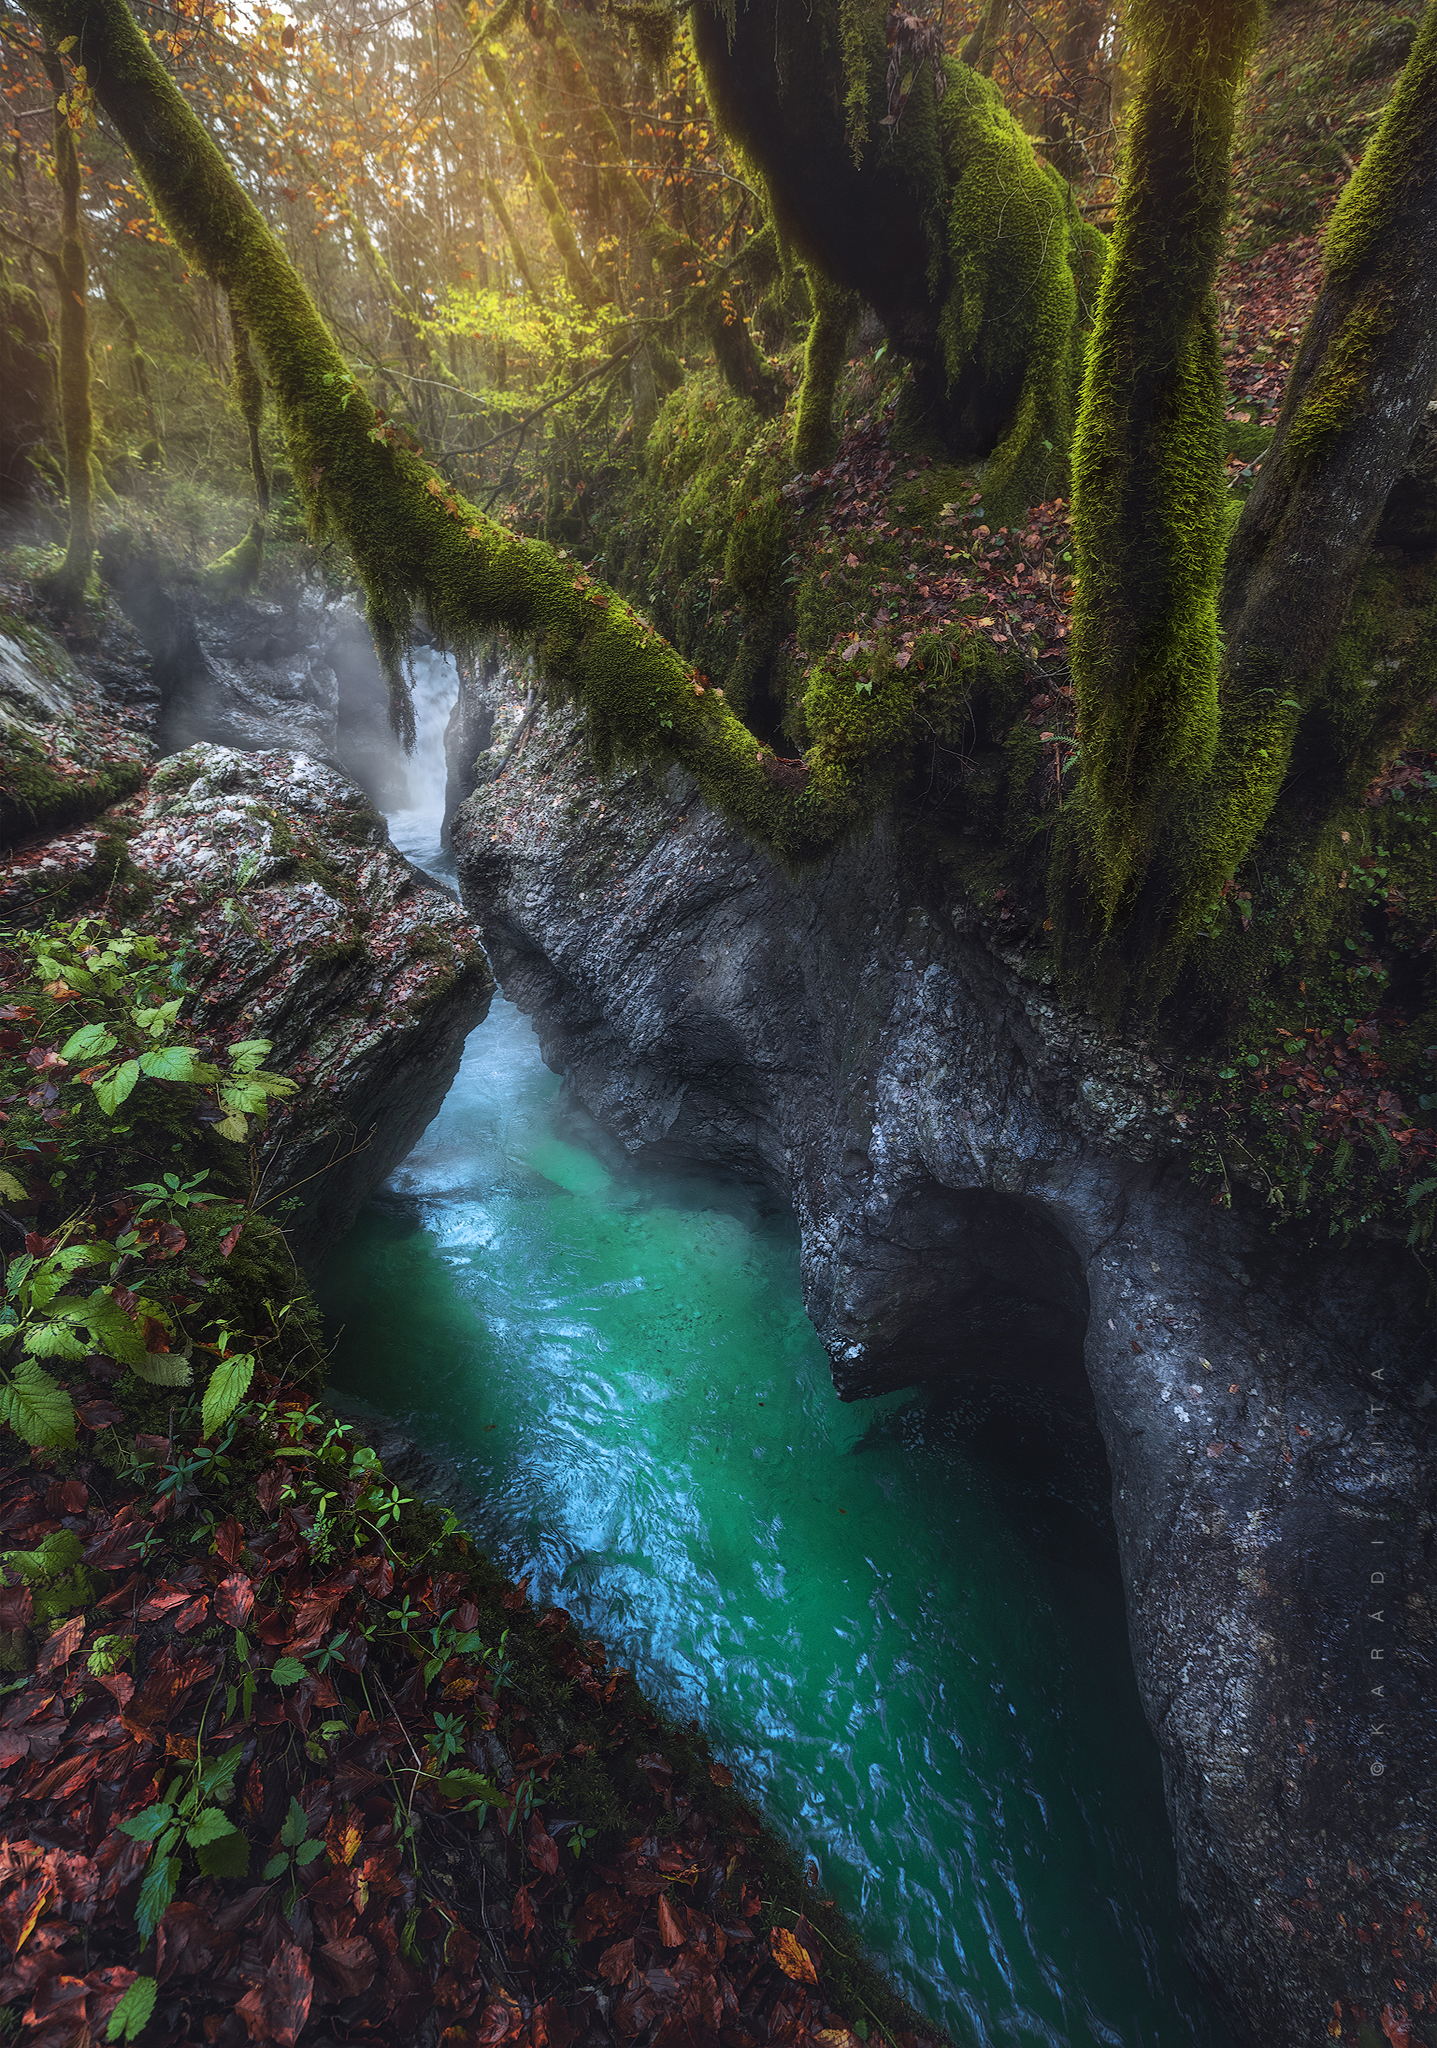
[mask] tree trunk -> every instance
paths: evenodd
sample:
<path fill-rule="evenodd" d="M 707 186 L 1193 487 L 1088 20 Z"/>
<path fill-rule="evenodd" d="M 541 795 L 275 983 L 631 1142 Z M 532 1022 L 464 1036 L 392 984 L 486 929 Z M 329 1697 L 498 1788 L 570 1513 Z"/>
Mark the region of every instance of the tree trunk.
<path fill-rule="evenodd" d="M 846 358 L 848 336 L 859 308 L 855 295 L 833 285 L 817 270 L 809 270 L 808 279 L 814 310 L 805 350 L 798 419 L 794 440 L 794 462 L 800 470 L 814 471 L 831 457 L 835 440 L 832 416 L 834 392 Z"/>
<path fill-rule="evenodd" d="M 1126 915 L 1147 873 L 1177 792 L 1198 782 L 1214 763 L 1219 725 L 1216 601 L 1223 553 L 1222 415 L 1225 385 L 1213 290 L 1227 203 L 1235 92 L 1260 16 L 1256 0 L 1235 11 L 1225 44 L 1214 46 L 1221 7 L 1210 0 L 1167 11 L 1150 2 L 1129 15 L 1146 51 L 1109 262 L 1099 302 L 1073 459 L 1073 510 L 1077 589 L 1072 628 L 1073 675 L 1080 722 L 1083 807 L 1090 888 L 1107 927 Z"/>
<path fill-rule="evenodd" d="M 60 250 L 52 262 L 59 298 L 59 382 L 69 510 L 69 530 L 65 559 L 47 586 L 61 607 L 72 611 L 83 601 L 94 551 L 93 510 L 93 429 L 86 262 L 79 211 L 81 172 L 67 106 L 63 70 L 58 56 L 48 55 L 42 61 L 56 98 L 53 122 L 55 164 L 62 205 Z"/>
<path fill-rule="evenodd" d="M 1297 798 L 1311 808 L 1393 744 L 1431 686 L 1415 666 L 1407 691 L 1370 693 L 1358 723 L 1313 700 L 1385 508 L 1437 386 L 1437 7 L 1430 7 L 1380 128 L 1344 195 L 1326 238 L 1324 288 L 1302 340 L 1273 438 L 1229 551 L 1221 596 L 1231 690 L 1247 694 L 1282 683 L 1301 699 L 1306 719 L 1296 744 Z"/>

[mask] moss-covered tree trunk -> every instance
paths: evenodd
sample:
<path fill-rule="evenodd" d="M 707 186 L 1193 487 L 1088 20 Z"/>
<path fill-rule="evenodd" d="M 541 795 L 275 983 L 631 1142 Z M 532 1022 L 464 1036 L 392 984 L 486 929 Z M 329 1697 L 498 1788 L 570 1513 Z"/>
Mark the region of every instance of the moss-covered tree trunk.
<path fill-rule="evenodd" d="M 1334 215 L 1324 246 L 1325 285 L 1301 343 L 1274 436 L 1228 553 L 1220 604 L 1232 690 L 1256 692 L 1280 679 L 1303 698 L 1305 685 L 1319 677 L 1351 601 L 1386 503 L 1437 386 L 1437 7 L 1430 7 L 1379 130 Z M 1412 691 L 1372 702 L 1377 722 L 1365 752 L 1393 743 L 1425 692 L 1420 676 Z M 1330 747 L 1305 748 L 1304 804 L 1320 801 L 1352 766 Z"/>
<path fill-rule="evenodd" d="M 856 295 L 832 283 L 815 267 L 807 273 L 814 311 L 805 349 L 803 376 L 793 452 L 795 464 L 802 470 L 815 470 L 832 455 L 834 444 L 833 401 L 839 376 L 846 358 L 848 336 L 858 311 Z"/>
<path fill-rule="evenodd" d="M 93 422 L 86 261 L 80 216 L 81 171 L 72 128 L 60 57 L 48 54 L 43 63 L 56 98 L 53 122 L 55 169 L 61 200 L 61 240 L 58 255 L 51 259 L 59 300 L 59 380 L 70 528 L 64 560 L 48 586 L 61 607 L 72 609 L 83 600 L 94 551 L 93 504 Z"/>
<path fill-rule="evenodd" d="M 809 782 L 801 797 L 766 773 L 761 745 L 684 659 L 618 598 L 596 585 L 544 543 L 519 538 L 450 491 L 443 478 L 395 442 L 356 383 L 296 271 L 121 0 L 32 0 L 31 16 L 55 40 L 74 35 L 96 97 L 129 149 L 157 215 L 184 254 L 229 294 L 264 365 L 285 434 L 293 472 L 316 531 L 332 531 L 346 543 L 367 593 L 369 622 L 389 681 L 396 728 L 412 741 L 413 714 L 402 672 L 414 608 L 422 606 L 437 634 L 461 647 L 495 631 L 528 642 L 547 685 L 584 705 L 598 757 L 674 761 L 692 771 L 707 798 L 737 822 L 794 856 L 819 852 L 870 811 L 886 786 L 865 790 L 864 761 L 850 734 L 830 758 L 815 748 Z"/>
<path fill-rule="evenodd" d="M 1227 204 L 1236 87 L 1259 23 L 1259 0 L 1184 0 L 1177 6 L 1134 0 L 1127 18 L 1146 58 L 1127 145 L 1119 208 L 1093 335 L 1073 459 L 1073 510 L 1077 589 L 1072 628 L 1073 675 L 1079 712 L 1089 885 L 1109 926 L 1129 912 L 1180 793 L 1197 785 L 1213 766 L 1219 731 L 1216 600 L 1223 553 L 1222 423 L 1225 382 L 1213 289 Z"/>
<path fill-rule="evenodd" d="M 1188 944 L 1272 818 L 1286 784 L 1315 828 L 1324 804 L 1360 765 L 1369 775 L 1426 688 L 1424 665 L 1333 713 L 1316 701 L 1375 529 L 1437 378 L 1437 15 L 1432 10 L 1374 143 L 1335 217 L 1327 244 L 1328 284 L 1302 343 L 1278 434 L 1224 569 L 1221 428 L 1225 390 L 1211 289 L 1219 253 L 1232 96 L 1257 7 L 1210 0 L 1163 7 L 1143 0 L 1127 17 L 1145 52 L 1111 257 L 1099 307 L 1074 458 L 1074 533 L 1078 572 L 1072 651 L 1082 747 L 1082 790 L 1065 823 L 1071 854 L 1057 869 L 1056 921 L 1081 933 L 1087 919 L 1069 891 L 1076 885 L 1113 937 L 1096 966 L 1108 1000 L 1148 1006 L 1172 986 Z M 1322 772 L 1288 784 L 1296 741 Z"/>
<path fill-rule="evenodd" d="M 0 388 L 5 395 L 0 407 L 0 500 L 25 497 L 51 461 L 44 446 L 54 430 L 56 411 L 55 351 L 49 322 L 39 296 L 13 274 L 7 261 L 0 255 Z"/>

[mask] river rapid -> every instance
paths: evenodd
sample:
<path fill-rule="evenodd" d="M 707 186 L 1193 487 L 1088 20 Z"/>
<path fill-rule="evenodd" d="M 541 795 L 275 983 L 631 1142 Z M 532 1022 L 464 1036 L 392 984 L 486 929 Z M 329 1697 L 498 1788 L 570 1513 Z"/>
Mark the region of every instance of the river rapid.
<path fill-rule="evenodd" d="M 1090 1415 L 981 1389 L 942 1403 L 910 1395 L 842 1404 L 800 1300 L 795 1224 L 756 1191 L 713 1179 L 641 1172 L 581 1141 L 525 1017 L 499 999 L 470 1042 L 443 1111 L 324 1267 L 318 1291 L 340 1339 L 333 1368 L 337 1391 L 401 1422 L 425 1447 L 443 1452 L 474 1500 L 474 1533 L 541 1601 L 561 1604 L 672 1711 L 700 1716 L 743 1787 L 807 1859 L 901 1989 L 962 2043 L 1129 2048 L 1225 2048 L 1179 1950 L 1176 1881 L 1156 1751 L 1132 1679 L 1102 1450 Z M 415 665 L 421 736 L 410 771 L 412 803 L 389 819 L 396 845 L 430 873 L 453 878 L 441 841 L 444 723 L 456 684 L 448 662 L 423 654 Z"/>

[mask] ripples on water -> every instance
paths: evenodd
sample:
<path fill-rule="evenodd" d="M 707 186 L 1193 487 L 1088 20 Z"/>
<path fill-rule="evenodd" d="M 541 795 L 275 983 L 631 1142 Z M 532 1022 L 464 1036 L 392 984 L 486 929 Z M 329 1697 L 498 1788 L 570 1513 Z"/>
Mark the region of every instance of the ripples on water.
<path fill-rule="evenodd" d="M 1091 1422 L 969 1394 L 940 1409 L 907 1396 L 843 1405 L 800 1303 L 793 1223 L 720 1182 L 618 1173 L 553 1129 L 555 1090 L 526 1019 L 499 1002 L 471 1042 L 443 1112 L 325 1269 L 321 1297 L 345 1330 L 336 1361 L 337 1383 L 448 1453 L 478 1502 L 476 1533 L 542 1600 L 561 1603 L 674 1709 L 699 1714 L 741 1781 L 806 1856 L 907 1994 L 964 2042 L 1221 2048 L 1178 1951 L 1175 1882 L 1155 1750 L 1137 1700 Z M 432 795 L 392 820 L 397 844 L 432 871 L 443 869 Z M 422 732 L 451 686 L 443 663 L 420 667 Z"/>

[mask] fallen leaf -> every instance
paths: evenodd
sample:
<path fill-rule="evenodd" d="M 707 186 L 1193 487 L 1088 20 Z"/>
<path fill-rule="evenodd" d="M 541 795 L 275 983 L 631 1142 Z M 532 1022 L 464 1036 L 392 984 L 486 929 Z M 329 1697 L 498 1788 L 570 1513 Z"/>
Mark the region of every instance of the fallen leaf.
<path fill-rule="evenodd" d="M 779 1968 L 794 1981 L 816 1985 L 818 1981 L 817 1971 L 808 1953 L 789 1930 L 775 1925 L 770 1934 L 770 1948 Z"/>

